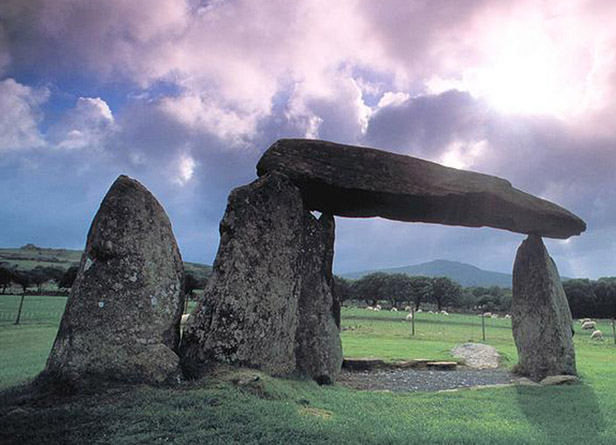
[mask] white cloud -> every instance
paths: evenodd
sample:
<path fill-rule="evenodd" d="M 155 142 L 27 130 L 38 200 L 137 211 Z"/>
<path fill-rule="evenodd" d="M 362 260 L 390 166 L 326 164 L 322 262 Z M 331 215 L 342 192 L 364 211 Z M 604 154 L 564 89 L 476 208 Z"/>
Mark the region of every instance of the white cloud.
<path fill-rule="evenodd" d="M 46 88 L 34 89 L 17 82 L 11 78 L 0 81 L 0 151 L 26 149 L 41 147 L 45 145 L 45 141 L 39 130 L 38 126 L 43 116 L 39 106 L 49 98 L 49 92 Z"/>
<path fill-rule="evenodd" d="M 183 186 L 189 182 L 193 176 L 197 164 L 194 158 L 187 154 L 183 154 L 177 159 L 176 168 L 176 174 L 172 181 L 174 183 L 178 185 Z"/>
<path fill-rule="evenodd" d="M 111 110 L 106 102 L 102 98 L 80 97 L 77 101 L 75 107 L 67 112 L 59 121 L 52 126 L 49 132 L 49 138 L 57 148 L 70 150 L 87 148 L 92 149 L 96 149 L 100 148 L 115 129 L 115 120 Z"/>
<path fill-rule="evenodd" d="M 411 96 L 407 93 L 399 92 L 395 92 L 388 91 L 383 94 L 378 103 L 377 108 L 383 108 L 389 106 L 397 106 L 402 104 L 407 101 Z"/>

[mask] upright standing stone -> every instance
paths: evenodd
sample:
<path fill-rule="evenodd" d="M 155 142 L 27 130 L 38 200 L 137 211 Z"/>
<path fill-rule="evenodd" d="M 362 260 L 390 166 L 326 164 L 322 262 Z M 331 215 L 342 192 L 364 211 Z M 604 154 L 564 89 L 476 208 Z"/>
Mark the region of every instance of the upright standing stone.
<path fill-rule="evenodd" d="M 176 353 L 179 341 L 179 325 L 183 307 L 183 265 L 169 220 L 163 208 L 149 191 L 138 182 L 125 176 L 120 176 L 108 191 L 92 223 L 76 280 L 71 290 L 59 330 L 44 372 L 40 378 L 78 383 L 94 380 L 113 380 L 155 383 L 178 379 L 180 375 L 179 358 Z"/>
<path fill-rule="evenodd" d="M 298 371 L 313 378 L 321 384 L 333 383 L 340 371 L 343 359 L 339 331 L 339 306 L 333 293 L 333 277 L 332 270 L 334 247 L 335 225 L 333 215 L 322 214 L 318 220 L 307 210 L 304 214 L 304 232 L 302 271 L 303 272 L 298 314 L 298 327 L 296 337 L 296 358 Z"/>
<path fill-rule="evenodd" d="M 538 381 L 550 375 L 576 375 L 575 353 L 572 336 L 572 317 L 556 266 L 547 251 L 540 237 L 535 235 L 529 235 L 519 248 L 516 257 L 513 272 L 512 322 L 514 339 L 518 350 L 519 362 L 517 366 L 517 372 Z"/>
<path fill-rule="evenodd" d="M 290 374 L 295 368 L 294 344 L 297 325 L 297 311 L 301 282 L 301 253 L 304 210 L 300 192 L 285 175 L 274 173 L 265 176 L 248 185 L 233 190 L 229 197 L 226 212 L 220 224 L 221 241 L 214 266 L 204 297 L 188 322 L 182 341 L 180 354 L 185 373 L 190 376 L 199 376 L 209 363 L 213 361 L 258 368 L 275 375 Z"/>

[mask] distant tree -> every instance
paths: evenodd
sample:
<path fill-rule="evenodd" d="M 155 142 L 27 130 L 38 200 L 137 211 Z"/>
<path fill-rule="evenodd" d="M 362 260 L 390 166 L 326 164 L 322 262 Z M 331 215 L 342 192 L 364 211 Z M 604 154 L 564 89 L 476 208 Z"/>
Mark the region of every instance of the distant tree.
<path fill-rule="evenodd" d="M 587 279 L 574 279 L 563 282 L 563 286 L 573 317 L 577 318 L 586 317 L 592 317 L 597 315 L 597 298 L 591 281 Z"/>
<path fill-rule="evenodd" d="M 59 282 L 64 272 L 61 268 L 53 267 L 37 266 L 29 272 L 30 279 L 31 285 L 36 285 L 39 293 L 42 291 L 42 286 L 46 283 L 53 281 Z"/>
<path fill-rule="evenodd" d="M 388 274 L 381 272 L 377 272 L 364 276 L 352 283 L 353 292 L 357 299 L 365 300 L 367 304 L 376 305 L 379 300 L 385 298 L 385 285 L 388 278 Z"/>
<path fill-rule="evenodd" d="M 384 293 L 391 302 L 393 307 L 397 307 L 404 302 L 410 303 L 413 299 L 413 289 L 411 277 L 405 274 L 398 273 L 394 274 L 390 274 L 384 282 L 385 288 Z"/>
<path fill-rule="evenodd" d="M 432 299 L 436 303 L 438 312 L 445 306 L 457 301 L 462 292 L 462 287 L 457 283 L 446 277 L 434 277 L 432 280 Z"/>
<path fill-rule="evenodd" d="M 192 298 L 193 291 L 200 288 L 201 284 L 200 280 L 194 275 L 190 273 L 186 273 L 185 275 L 184 286 L 184 293 L 190 298 Z"/>
<path fill-rule="evenodd" d="M 12 281 L 13 275 L 12 271 L 4 264 L 0 264 L 0 286 L 2 289 L 0 293 L 5 294 L 7 288 L 10 287 Z"/>
<path fill-rule="evenodd" d="M 593 290 L 596 298 L 595 303 L 595 309 L 596 311 L 595 316 L 603 318 L 616 318 L 616 277 L 602 277 L 592 283 Z"/>
<path fill-rule="evenodd" d="M 352 283 L 351 281 L 340 276 L 334 275 L 334 292 L 337 298 L 340 303 L 344 302 L 353 298 Z"/>
<path fill-rule="evenodd" d="M 19 326 L 23 305 L 28 287 L 30 287 L 32 283 L 31 273 L 27 271 L 13 271 L 12 281 L 19 285 L 22 289 L 22 293 L 19 306 L 16 320 L 14 324 Z"/>
<path fill-rule="evenodd" d="M 57 282 L 58 288 L 64 289 L 68 289 L 72 287 L 77 276 L 79 268 L 78 266 L 71 266 L 65 271 L 61 277 Z"/>
<path fill-rule="evenodd" d="M 424 276 L 411 276 L 410 279 L 411 294 L 411 298 L 414 303 L 415 311 L 419 310 L 421 303 L 424 302 L 429 301 L 431 298 L 433 290 L 433 283 L 430 277 Z"/>

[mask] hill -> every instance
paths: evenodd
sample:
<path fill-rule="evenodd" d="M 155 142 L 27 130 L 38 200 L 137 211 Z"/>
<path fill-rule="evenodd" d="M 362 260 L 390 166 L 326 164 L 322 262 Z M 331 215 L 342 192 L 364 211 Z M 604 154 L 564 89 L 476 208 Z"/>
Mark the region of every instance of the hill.
<path fill-rule="evenodd" d="M 438 276 L 445 276 L 459 283 L 464 287 L 473 286 L 482 286 L 486 287 L 495 285 L 503 287 L 511 287 L 512 283 L 512 275 L 498 272 L 484 270 L 469 264 L 445 260 L 436 260 L 430 262 L 414 265 L 392 268 L 368 270 L 343 274 L 341 276 L 345 278 L 353 279 L 357 279 L 363 276 L 374 272 L 397 273 L 401 273 L 413 276 L 420 275 L 433 277 Z"/>
<path fill-rule="evenodd" d="M 38 266 L 49 267 L 56 267 L 65 270 L 72 266 L 78 266 L 83 252 L 79 250 L 48 248 L 39 247 L 32 244 L 28 244 L 19 248 L 0 248 L 0 263 L 5 263 L 10 267 L 22 270 L 30 270 Z M 184 262 L 186 272 L 192 274 L 198 279 L 210 277 L 212 266 L 189 262 Z"/>

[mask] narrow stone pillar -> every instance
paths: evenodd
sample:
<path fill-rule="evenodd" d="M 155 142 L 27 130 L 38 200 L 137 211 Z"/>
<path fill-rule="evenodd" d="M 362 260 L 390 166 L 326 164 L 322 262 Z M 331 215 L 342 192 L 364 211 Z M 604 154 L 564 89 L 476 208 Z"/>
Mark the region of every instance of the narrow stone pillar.
<path fill-rule="evenodd" d="M 179 325 L 184 303 L 183 284 L 183 264 L 168 218 L 163 208 L 149 191 L 138 182 L 121 175 L 107 193 L 91 225 L 77 276 L 69 296 L 57 336 L 41 380 L 81 385 L 90 381 L 107 380 L 157 383 L 178 379 L 180 375 L 179 358 L 176 353 L 179 341 Z"/>
<path fill-rule="evenodd" d="M 529 377 L 534 380 L 540 380 L 547 376 L 564 374 L 576 375 L 575 353 L 572 336 L 572 317 L 556 266 L 543 244 L 541 237 L 530 234 L 517 251 L 513 272 L 513 283 L 512 316 L 513 334 L 518 352 L 519 360 L 516 372 Z"/>
<path fill-rule="evenodd" d="M 295 370 L 295 335 L 297 327 L 297 311 L 301 285 L 301 257 L 304 208 L 300 192 L 285 175 L 271 173 L 245 186 L 233 190 L 229 197 L 226 211 L 220 225 L 220 245 L 204 297 L 190 318 L 183 336 L 180 351 L 183 370 L 188 377 L 196 377 L 202 374 L 210 363 L 219 362 L 261 369 L 275 375 L 289 374 Z"/>
<path fill-rule="evenodd" d="M 304 234 L 302 258 L 302 282 L 298 312 L 298 327 L 296 337 L 296 349 L 297 371 L 311 377 L 321 384 L 332 384 L 340 371 L 342 361 L 342 349 L 339 332 L 339 305 L 333 293 L 333 278 L 332 269 L 334 249 L 335 224 L 333 215 L 322 214 L 318 220 L 307 210 L 304 214 Z"/>

